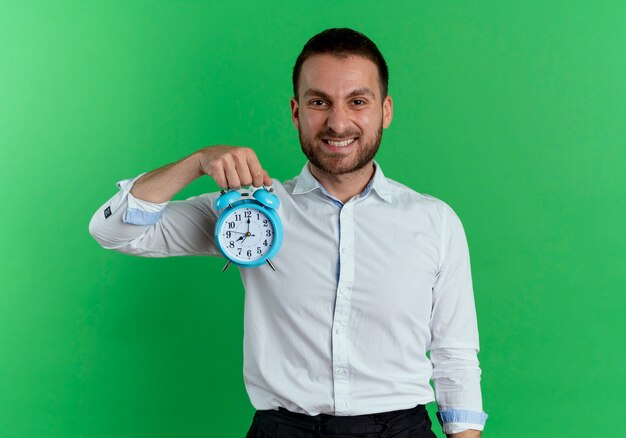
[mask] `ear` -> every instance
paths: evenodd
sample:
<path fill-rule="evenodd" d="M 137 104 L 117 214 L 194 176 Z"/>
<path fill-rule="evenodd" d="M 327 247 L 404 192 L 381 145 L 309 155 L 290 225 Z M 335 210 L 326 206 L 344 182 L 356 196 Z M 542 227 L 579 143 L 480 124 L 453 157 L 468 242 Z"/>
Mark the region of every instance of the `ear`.
<path fill-rule="evenodd" d="M 299 124 L 299 109 L 297 99 L 293 96 L 290 101 L 291 112 L 292 116 L 292 122 L 297 131 L 298 130 Z"/>
<path fill-rule="evenodd" d="M 386 96 L 383 103 L 383 128 L 387 128 L 390 124 L 392 120 L 393 116 L 393 104 L 392 100 L 390 96 Z"/>

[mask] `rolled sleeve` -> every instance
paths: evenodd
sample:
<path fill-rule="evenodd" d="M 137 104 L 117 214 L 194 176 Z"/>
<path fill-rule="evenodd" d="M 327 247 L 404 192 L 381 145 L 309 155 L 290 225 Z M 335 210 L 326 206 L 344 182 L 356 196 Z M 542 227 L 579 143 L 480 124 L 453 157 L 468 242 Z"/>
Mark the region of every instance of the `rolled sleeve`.
<path fill-rule="evenodd" d="M 169 202 L 159 203 L 155 203 L 139 199 L 132 195 L 131 190 L 134 184 L 145 172 L 132 179 L 126 179 L 116 183 L 117 187 L 127 196 L 127 207 L 123 215 L 122 220 L 126 223 L 134 225 L 151 225 L 158 222 L 165 207 Z"/>
<path fill-rule="evenodd" d="M 151 225 L 158 222 L 162 214 L 163 210 L 168 203 L 168 202 L 160 204 L 144 201 L 136 198 L 129 192 L 127 196 L 128 206 L 124 214 L 123 219 L 125 223 L 137 225 Z"/>
<path fill-rule="evenodd" d="M 217 216 L 212 203 L 220 193 L 213 193 L 196 196 L 180 201 L 172 201 L 161 203 L 154 203 L 136 198 L 130 192 L 134 184 L 144 173 L 134 178 L 121 180 L 116 183 L 119 191 L 96 211 L 89 224 L 89 232 L 102 247 L 129 254 L 150 257 L 161 257 L 185 255 L 220 255 L 215 244 L 213 234 Z"/>
<path fill-rule="evenodd" d="M 433 290 L 433 305 L 430 325 L 431 335 L 430 356 L 433 367 L 433 380 L 439 412 L 437 416 L 442 425 L 444 433 L 457 433 L 468 429 L 483 430 L 487 417 L 482 408 L 482 398 L 480 384 L 481 372 L 477 355 L 479 348 L 479 339 L 471 275 L 469 253 L 466 237 L 460 220 L 450 207 L 444 204 L 442 215 L 442 223 L 440 259 L 440 267 Z"/>
<path fill-rule="evenodd" d="M 437 417 L 442 426 L 444 433 L 448 434 L 459 433 L 468 430 L 478 430 L 482 431 L 485 423 L 488 417 L 487 413 L 466 410 L 452 409 L 437 412 Z"/>

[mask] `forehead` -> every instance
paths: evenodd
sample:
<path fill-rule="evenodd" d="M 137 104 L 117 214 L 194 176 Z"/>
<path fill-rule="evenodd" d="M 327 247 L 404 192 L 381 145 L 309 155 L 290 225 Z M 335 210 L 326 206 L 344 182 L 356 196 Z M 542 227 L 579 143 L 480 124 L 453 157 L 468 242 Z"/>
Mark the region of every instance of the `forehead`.
<path fill-rule="evenodd" d="M 340 96 L 348 94 L 355 89 L 368 88 L 378 97 L 380 97 L 379 73 L 376 65 L 370 60 L 361 56 L 350 55 L 345 57 L 340 57 L 329 54 L 321 54 L 312 56 L 305 60 L 301 68 L 298 93 L 302 96 L 308 89 L 319 89 L 332 96 Z"/>

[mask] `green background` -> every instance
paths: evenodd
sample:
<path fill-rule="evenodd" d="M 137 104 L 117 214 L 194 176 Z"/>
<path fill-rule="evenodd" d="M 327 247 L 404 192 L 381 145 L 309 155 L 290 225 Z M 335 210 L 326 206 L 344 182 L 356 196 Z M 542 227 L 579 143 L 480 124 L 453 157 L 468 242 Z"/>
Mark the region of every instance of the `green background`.
<path fill-rule="evenodd" d="M 480 1 L 400 2 L 321 0 L 315 2 L 119 1 L 0 1 L 0 252 L 0 437 L 244 437 L 253 413 L 242 380 L 242 308 L 244 292 L 235 268 L 222 275 L 223 260 L 204 258 L 141 259 L 101 249 L 88 233 L 88 223 L 95 210 L 117 191 L 114 182 L 174 161 L 210 143 L 253 146 L 271 176 L 284 180 L 296 175 L 304 162 L 289 113 L 291 67 L 307 38 L 327 27 L 348 26 L 364 32 L 378 44 L 390 67 L 390 91 L 395 103 L 395 117 L 384 138 L 378 158 L 387 176 L 448 202 L 463 220 L 470 246 L 482 351 L 484 409 L 490 414 L 485 437 L 556 437 L 625 436 L 624 330 L 626 250 L 625 204 L 626 124 L 626 3 L 622 1 Z M 178 199 L 217 188 L 208 176 L 189 185 Z"/>

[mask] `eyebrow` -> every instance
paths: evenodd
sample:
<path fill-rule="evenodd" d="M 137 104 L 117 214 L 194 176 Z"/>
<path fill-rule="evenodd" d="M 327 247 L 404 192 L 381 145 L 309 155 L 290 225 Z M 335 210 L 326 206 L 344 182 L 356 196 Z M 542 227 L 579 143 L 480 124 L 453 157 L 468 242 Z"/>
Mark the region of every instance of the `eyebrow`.
<path fill-rule="evenodd" d="M 354 90 L 350 92 L 346 97 L 349 98 L 358 96 L 363 95 L 367 95 L 374 99 L 375 99 L 375 95 L 370 89 L 366 87 L 362 87 Z M 318 89 L 309 89 L 304 93 L 303 97 L 307 97 L 316 96 L 329 100 L 331 100 L 329 95 L 323 91 Z"/>

